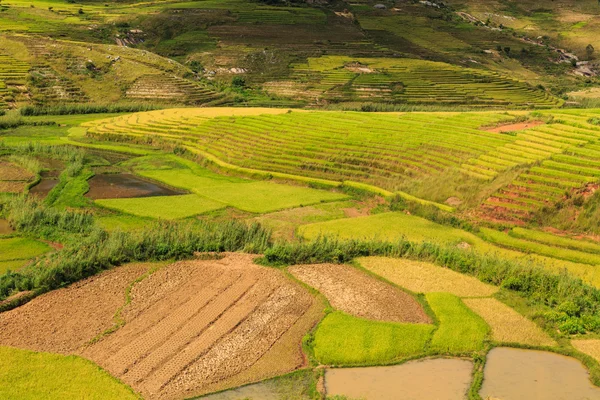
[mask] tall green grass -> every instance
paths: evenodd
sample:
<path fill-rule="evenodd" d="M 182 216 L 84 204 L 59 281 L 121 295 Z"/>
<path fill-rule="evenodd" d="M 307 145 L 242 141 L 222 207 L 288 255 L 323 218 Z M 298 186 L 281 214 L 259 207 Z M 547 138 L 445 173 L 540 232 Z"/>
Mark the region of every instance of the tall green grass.
<path fill-rule="evenodd" d="M 134 112 L 138 112 L 155 110 L 161 108 L 154 105 L 145 103 L 132 103 L 130 104 L 66 104 L 51 106 L 26 106 L 20 109 L 20 115 L 25 116 L 56 115 L 94 114 L 101 113 L 113 113 Z"/>

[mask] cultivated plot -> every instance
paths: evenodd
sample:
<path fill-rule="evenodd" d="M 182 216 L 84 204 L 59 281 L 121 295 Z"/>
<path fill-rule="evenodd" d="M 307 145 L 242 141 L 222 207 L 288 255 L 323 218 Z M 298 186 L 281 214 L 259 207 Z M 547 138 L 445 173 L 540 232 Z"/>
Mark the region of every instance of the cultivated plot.
<path fill-rule="evenodd" d="M 300 348 L 302 336 L 321 318 L 323 305 L 315 301 L 308 291 L 288 280 L 282 272 L 254 265 L 252 255 L 232 254 L 221 260 L 179 262 L 163 268 L 134 286 L 131 293 L 132 301 L 123 311 L 125 326 L 85 350 L 84 354 L 148 398 L 180 398 L 233 387 L 289 372 L 303 365 L 305 361 Z"/>
<path fill-rule="evenodd" d="M 353 316 L 382 321 L 397 322 L 431 323 L 431 319 L 427 315 L 420 304 L 410 295 L 393 286 L 368 275 L 362 271 L 348 265 L 330 264 L 316 264 L 314 265 L 299 265 L 288 268 L 290 272 L 297 278 L 320 291 L 329 301 L 333 307 Z"/>
<path fill-rule="evenodd" d="M 483 283 L 475 278 L 430 263 L 398 258 L 372 257 L 358 259 L 361 266 L 393 283 L 417 293 L 428 293 L 441 292 L 450 293 L 459 297 L 479 297 L 490 296 L 497 292 L 499 288 Z"/>
<path fill-rule="evenodd" d="M 516 343 L 534 346 L 552 346 L 557 344 L 541 328 L 534 323 L 503 303 L 493 298 L 475 298 L 471 299 L 462 299 L 467 306 L 484 319 L 491 329 L 491 333 L 493 341 L 508 343 Z"/>

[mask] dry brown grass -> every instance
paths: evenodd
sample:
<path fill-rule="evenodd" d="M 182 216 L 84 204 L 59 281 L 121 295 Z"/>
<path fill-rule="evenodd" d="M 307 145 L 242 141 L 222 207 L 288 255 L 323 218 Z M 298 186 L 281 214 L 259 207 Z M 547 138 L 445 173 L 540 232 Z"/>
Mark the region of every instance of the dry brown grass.
<path fill-rule="evenodd" d="M 541 328 L 531 321 L 503 303 L 493 298 L 463 299 L 465 304 L 484 319 L 491 328 L 493 341 L 507 343 L 516 343 L 537 346 L 552 346 L 556 344 Z"/>
<path fill-rule="evenodd" d="M 453 271 L 430 263 L 401 259 L 378 257 L 359 258 L 359 263 L 365 268 L 400 286 L 417 293 L 422 293 L 441 292 L 450 293 L 460 297 L 482 297 L 491 296 L 499 290 L 496 287 L 483 283 L 475 278 L 458 273 Z"/>
<path fill-rule="evenodd" d="M 576 349 L 586 354 L 599 361 L 600 361 L 600 339 L 584 339 L 580 340 L 572 340 L 571 343 Z"/>

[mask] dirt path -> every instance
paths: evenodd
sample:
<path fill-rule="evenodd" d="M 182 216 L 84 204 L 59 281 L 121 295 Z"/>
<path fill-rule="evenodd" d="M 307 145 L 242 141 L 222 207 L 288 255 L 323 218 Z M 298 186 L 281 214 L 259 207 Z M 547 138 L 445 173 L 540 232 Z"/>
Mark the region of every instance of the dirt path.
<path fill-rule="evenodd" d="M 370 276 L 366 273 L 348 265 L 324 264 L 317 264 L 313 265 L 302 265 L 290 267 L 289 271 L 297 278 L 319 290 L 330 302 L 333 307 L 358 317 L 384 321 L 424 323 L 430 323 L 431 321 L 418 302 L 410 295 L 391 285 Z"/>

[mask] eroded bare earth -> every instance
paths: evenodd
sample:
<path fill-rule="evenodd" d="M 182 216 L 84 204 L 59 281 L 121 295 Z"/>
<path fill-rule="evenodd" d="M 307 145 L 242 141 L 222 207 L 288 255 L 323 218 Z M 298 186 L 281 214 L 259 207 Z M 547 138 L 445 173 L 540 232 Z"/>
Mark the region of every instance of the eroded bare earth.
<path fill-rule="evenodd" d="M 332 306 L 354 316 L 383 321 L 424 323 L 432 322 L 420 305 L 412 296 L 393 286 L 377 279 L 349 265 L 323 264 L 314 265 L 301 265 L 290 267 L 289 271 L 299 279 L 320 291 L 330 302 Z"/>

